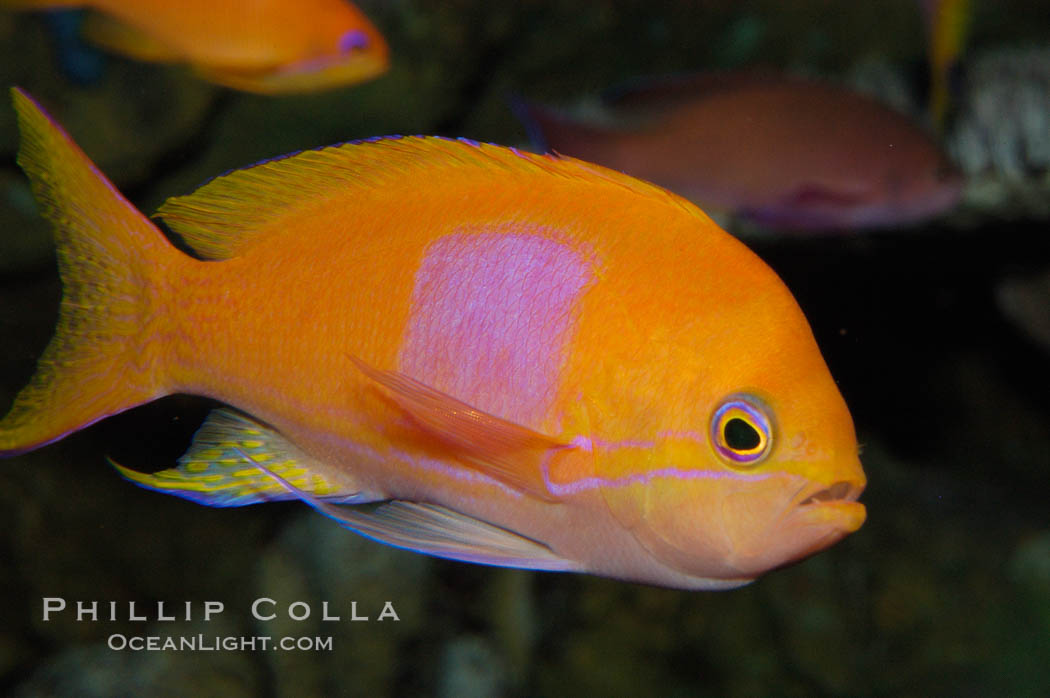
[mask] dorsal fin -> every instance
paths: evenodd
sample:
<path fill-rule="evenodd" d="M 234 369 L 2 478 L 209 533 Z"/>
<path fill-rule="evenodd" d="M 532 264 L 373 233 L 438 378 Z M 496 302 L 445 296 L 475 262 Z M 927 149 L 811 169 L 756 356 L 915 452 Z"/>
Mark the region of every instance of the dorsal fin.
<path fill-rule="evenodd" d="M 660 197 L 684 205 L 680 199 L 657 187 L 604 168 L 567 157 L 534 154 L 500 146 L 438 137 L 400 137 L 394 136 L 342 144 L 298 153 L 267 161 L 217 177 L 190 194 L 169 199 L 155 213 L 196 252 L 205 259 L 225 259 L 237 256 L 251 245 L 271 235 L 301 230 L 301 221 L 336 200 L 352 200 L 363 193 L 415 182 L 416 187 L 435 181 L 447 182 L 454 172 L 465 182 L 516 175 L 553 176 L 618 184 L 650 197 Z"/>

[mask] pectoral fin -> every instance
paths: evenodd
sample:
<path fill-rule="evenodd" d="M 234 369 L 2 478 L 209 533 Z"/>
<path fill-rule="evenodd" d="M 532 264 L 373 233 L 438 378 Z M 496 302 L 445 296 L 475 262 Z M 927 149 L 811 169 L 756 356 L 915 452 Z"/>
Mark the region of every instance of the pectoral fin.
<path fill-rule="evenodd" d="M 438 505 L 395 500 L 372 507 L 350 507 L 333 504 L 300 489 L 261 463 L 256 462 L 246 453 L 237 449 L 244 460 L 253 463 L 296 497 L 358 534 L 389 545 L 449 559 L 492 565 L 551 571 L 577 571 L 581 569 L 577 563 L 559 556 L 546 545 L 508 530 Z"/>
<path fill-rule="evenodd" d="M 544 479 L 543 465 L 554 451 L 572 446 L 523 426 L 487 413 L 401 373 L 375 369 L 359 359 L 350 356 L 362 373 L 381 387 L 423 428 L 454 449 L 465 464 L 522 492 L 547 501 L 555 501 Z"/>

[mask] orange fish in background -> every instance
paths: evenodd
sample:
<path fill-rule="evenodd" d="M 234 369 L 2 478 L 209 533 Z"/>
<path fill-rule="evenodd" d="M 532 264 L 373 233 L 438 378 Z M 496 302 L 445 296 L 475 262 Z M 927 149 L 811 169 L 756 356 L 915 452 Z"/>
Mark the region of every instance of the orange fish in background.
<path fill-rule="evenodd" d="M 175 392 L 210 396 L 231 406 L 211 414 L 176 468 L 147 475 L 118 466 L 126 477 L 144 486 L 220 507 L 299 497 L 366 537 L 425 553 L 493 565 L 582 572 L 688 589 L 728 588 L 746 583 L 764 571 L 819 551 L 861 526 L 866 510 L 856 499 L 865 486 L 853 424 L 799 307 L 773 271 L 690 203 L 660 188 L 582 161 L 440 138 L 386 138 L 308 151 L 227 174 L 163 205 L 157 214 L 200 258 L 177 251 L 155 225 L 130 205 L 30 98 L 16 89 L 14 99 L 22 133 L 20 161 L 55 232 L 64 291 L 58 326 L 33 378 L 0 423 L 0 454 L 10 456 L 42 446 L 117 412 Z"/>
<path fill-rule="evenodd" d="M 577 120 L 549 108 L 520 103 L 517 109 L 538 148 L 586 159 L 662 185 L 710 210 L 734 214 L 772 228 L 807 230 L 840 230 L 913 224 L 949 209 L 960 198 L 962 178 L 933 141 L 908 118 L 868 98 L 831 85 L 783 76 L 743 72 L 706 74 L 652 83 L 620 94 L 611 109 L 612 125 Z"/>
<path fill-rule="evenodd" d="M 932 122 L 938 130 L 943 130 L 948 114 L 950 104 L 952 71 L 956 68 L 966 47 L 973 13 L 971 0 L 918 0 L 923 15 L 927 37 L 930 84 L 929 111 Z"/>
<path fill-rule="evenodd" d="M 322 90 L 366 81 L 388 70 L 388 47 L 382 35 L 356 7 L 345 0 L 134 0 L 0 0 L 0 8 L 25 8 L 85 7 L 94 11 L 83 30 L 89 39 L 108 49 L 140 60 L 186 63 L 207 80 L 239 90 L 267 94 L 295 93 Z"/>

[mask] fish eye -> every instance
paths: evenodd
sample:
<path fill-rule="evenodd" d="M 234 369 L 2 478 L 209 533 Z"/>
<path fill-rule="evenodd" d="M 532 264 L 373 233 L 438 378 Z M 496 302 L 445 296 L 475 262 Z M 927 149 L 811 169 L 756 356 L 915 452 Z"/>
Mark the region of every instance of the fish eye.
<path fill-rule="evenodd" d="M 347 30 L 340 38 L 338 46 L 340 53 L 348 53 L 352 51 L 368 48 L 370 41 L 366 33 L 358 29 Z"/>
<path fill-rule="evenodd" d="M 764 406 L 754 397 L 743 395 L 733 395 L 724 400 L 712 416 L 711 425 L 711 441 L 719 455 L 733 465 L 754 465 L 761 461 L 770 451 L 772 444 L 772 434 L 771 421 Z"/>

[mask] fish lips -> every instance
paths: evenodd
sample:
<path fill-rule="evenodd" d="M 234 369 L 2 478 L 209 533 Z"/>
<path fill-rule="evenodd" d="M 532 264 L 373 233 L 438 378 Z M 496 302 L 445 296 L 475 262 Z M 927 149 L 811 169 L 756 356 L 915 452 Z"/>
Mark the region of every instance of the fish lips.
<path fill-rule="evenodd" d="M 864 484 L 846 481 L 840 481 L 828 486 L 816 482 L 800 494 L 795 509 L 789 516 L 793 519 L 797 519 L 800 525 L 829 527 L 844 536 L 859 529 L 866 519 L 866 507 L 857 501 L 864 488 Z"/>

